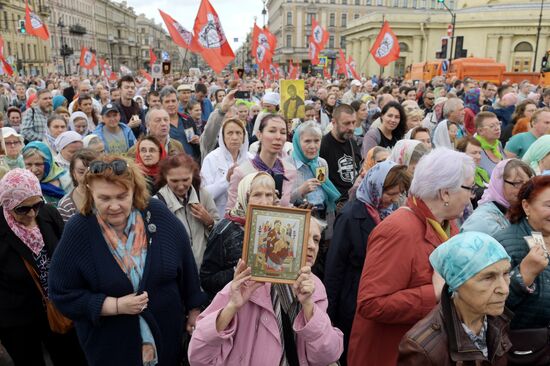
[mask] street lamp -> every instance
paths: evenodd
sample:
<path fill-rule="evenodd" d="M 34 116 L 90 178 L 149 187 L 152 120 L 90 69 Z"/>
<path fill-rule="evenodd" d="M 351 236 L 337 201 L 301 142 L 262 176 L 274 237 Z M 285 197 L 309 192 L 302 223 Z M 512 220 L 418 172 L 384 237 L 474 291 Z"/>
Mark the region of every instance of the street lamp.
<path fill-rule="evenodd" d="M 537 60 L 538 48 L 541 30 L 541 25 L 543 12 L 544 0 L 541 0 L 541 4 L 538 24 L 536 41 L 534 58 L 533 65 L 533 72 L 536 72 Z"/>
<path fill-rule="evenodd" d="M 68 52 L 67 47 L 64 42 L 63 30 L 65 26 L 62 20 L 60 18 L 57 25 L 60 29 L 60 41 L 61 45 L 60 50 L 60 54 L 62 57 L 64 69 L 64 73 L 66 77 L 68 74 L 67 75 L 66 57 Z"/>
<path fill-rule="evenodd" d="M 443 5 L 447 11 L 451 14 L 452 18 L 452 26 L 451 43 L 450 50 L 449 65 L 449 69 L 453 58 L 453 52 L 455 33 L 456 13 L 455 13 L 446 5 L 445 0 L 437 0 L 437 2 L 443 4 Z"/>

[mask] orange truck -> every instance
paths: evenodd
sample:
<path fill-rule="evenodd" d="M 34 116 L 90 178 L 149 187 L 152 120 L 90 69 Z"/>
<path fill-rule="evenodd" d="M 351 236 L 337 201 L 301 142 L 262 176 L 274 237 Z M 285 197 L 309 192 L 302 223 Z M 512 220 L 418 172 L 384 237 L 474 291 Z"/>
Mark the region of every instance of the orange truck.
<path fill-rule="evenodd" d="M 505 81 L 512 83 L 519 83 L 524 80 L 528 80 L 533 84 L 537 85 L 550 86 L 550 72 L 545 73 L 517 72 L 507 72 L 505 64 L 496 62 L 494 59 L 469 57 L 452 60 L 450 70 L 444 75 L 449 79 L 456 78 L 462 80 L 466 78 L 471 78 L 478 81 L 488 81 L 498 85 Z M 409 71 L 405 77 L 411 80 L 423 80 L 427 82 L 431 80 L 434 76 L 443 75 L 441 68 L 442 61 L 438 61 L 431 61 L 413 64 L 409 66 Z"/>

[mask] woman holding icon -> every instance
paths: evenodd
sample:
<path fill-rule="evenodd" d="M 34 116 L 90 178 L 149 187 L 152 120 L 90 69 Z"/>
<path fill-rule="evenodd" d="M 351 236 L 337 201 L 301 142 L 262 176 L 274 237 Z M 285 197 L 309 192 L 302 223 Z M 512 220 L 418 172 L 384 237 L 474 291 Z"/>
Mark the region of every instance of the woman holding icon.
<path fill-rule="evenodd" d="M 311 219 L 306 264 L 302 269 L 294 285 L 286 285 L 256 282 L 251 280 L 251 270 L 241 258 L 236 268 L 233 280 L 218 293 L 211 304 L 198 318 L 189 349 L 189 360 L 191 365 L 232 364 L 277 366 L 284 362 L 288 364 L 330 364 L 338 359 L 343 350 L 343 335 L 339 329 L 332 327 L 326 311 L 328 303 L 323 284 L 311 271 L 311 267 L 315 261 L 321 236 L 321 227 L 317 219 Z"/>

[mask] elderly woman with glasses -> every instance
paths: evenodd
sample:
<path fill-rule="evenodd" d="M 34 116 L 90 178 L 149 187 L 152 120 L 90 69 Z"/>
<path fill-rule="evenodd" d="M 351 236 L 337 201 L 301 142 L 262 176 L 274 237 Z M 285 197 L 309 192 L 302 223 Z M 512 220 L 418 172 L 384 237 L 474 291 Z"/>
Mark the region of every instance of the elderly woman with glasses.
<path fill-rule="evenodd" d="M 499 139 L 501 134 L 501 123 L 493 112 L 480 112 L 474 119 L 477 134 L 475 138 L 480 142 L 482 150 L 481 155 L 480 167 L 484 169 L 490 175 L 495 167 L 503 158 L 505 156 L 503 148 Z"/>
<path fill-rule="evenodd" d="M 80 212 L 68 222 L 50 268 L 49 288 L 51 299 L 66 316 L 73 320 L 89 365 L 176 365 L 181 361 L 183 331 L 192 332 L 199 310 L 207 296 L 201 291 L 197 271 L 187 233 L 183 225 L 162 202 L 149 198 L 145 178 L 134 163 L 115 156 L 105 156 L 90 163 L 82 184 L 86 187 L 85 200 Z"/>
<path fill-rule="evenodd" d="M 6 174 L 0 182 L 0 279 L 0 340 L 16 366 L 36 365 L 45 366 L 42 344 L 46 347 L 54 365 L 87 365 L 79 345 L 74 330 L 64 334 L 54 333 L 50 327 L 42 294 L 47 294 L 50 262 L 63 231 L 63 220 L 55 208 L 49 205 L 45 205 L 39 181 L 33 173 L 27 170 L 16 168 Z"/>
<path fill-rule="evenodd" d="M 439 300 L 444 281 L 434 273 L 428 259 L 433 250 L 458 232 L 455 220 L 461 216 L 472 195 L 474 187 L 474 162 L 470 157 L 462 153 L 443 148 L 436 148 L 422 158 L 416 168 L 406 205 L 386 218 L 374 228 L 369 237 L 368 250 L 359 285 L 356 312 L 350 338 L 348 360 L 349 365 L 359 365 L 394 366 L 397 360 L 399 342 L 412 325 L 427 315 L 436 305 Z"/>
<path fill-rule="evenodd" d="M 507 351 L 512 347 L 508 335 L 508 327 L 513 314 L 505 308 L 505 302 L 509 293 L 510 275 L 510 258 L 500 243 L 486 233 L 470 232 L 457 235 L 436 248 L 429 258 L 434 270 L 442 276 L 446 283 L 442 290 L 440 303 L 432 312 L 414 326 L 403 338 L 399 347 L 398 366 L 415 366 L 436 365 L 440 366 L 463 365 L 490 365 L 503 366 L 507 365 Z"/>

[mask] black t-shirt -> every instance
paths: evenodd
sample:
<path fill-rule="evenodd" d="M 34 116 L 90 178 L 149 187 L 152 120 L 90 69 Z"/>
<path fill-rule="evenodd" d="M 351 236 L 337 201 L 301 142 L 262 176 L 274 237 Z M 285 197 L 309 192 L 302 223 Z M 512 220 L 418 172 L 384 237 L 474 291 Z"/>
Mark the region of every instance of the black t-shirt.
<path fill-rule="evenodd" d="M 380 129 L 380 142 L 378 146 L 380 146 L 386 148 L 393 148 L 397 142 L 398 140 L 396 136 L 392 136 L 392 138 L 391 140 L 384 136 L 384 135 Z"/>
<path fill-rule="evenodd" d="M 360 150 L 353 139 L 341 143 L 334 138 L 330 132 L 323 137 L 321 143 L 320 152 L 320 156 L 327 161 L 329 169 L 329 178 L 342 195 L 341 200 L 348 200 L 348 190 L 353 186 L 355 179 L 358 174 L 361 160 Z"/>

